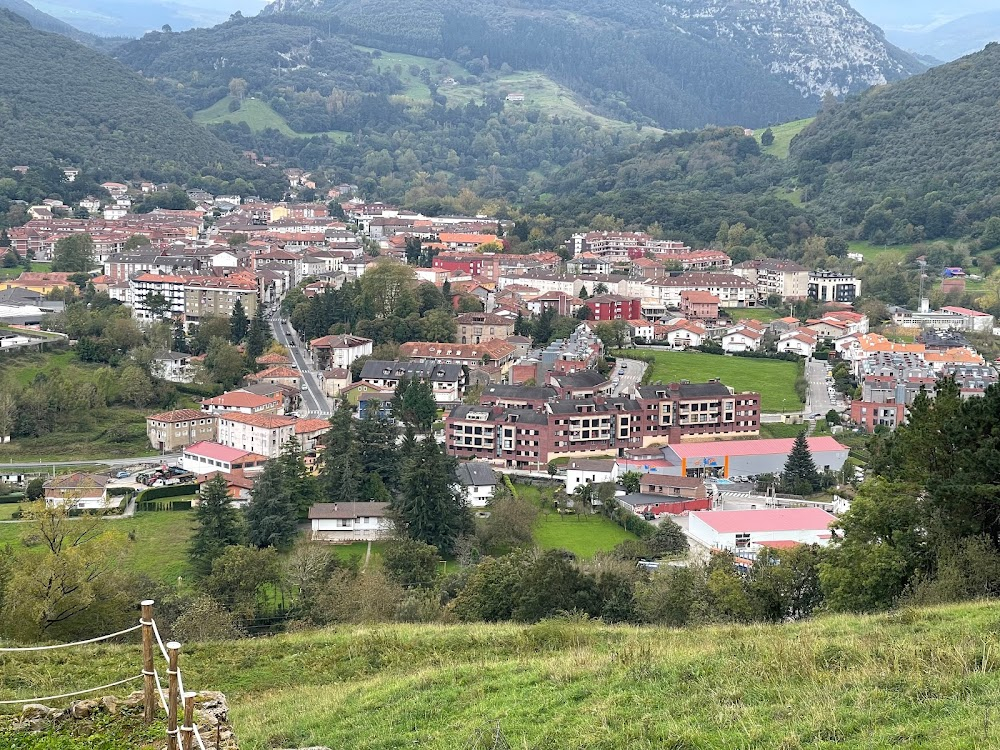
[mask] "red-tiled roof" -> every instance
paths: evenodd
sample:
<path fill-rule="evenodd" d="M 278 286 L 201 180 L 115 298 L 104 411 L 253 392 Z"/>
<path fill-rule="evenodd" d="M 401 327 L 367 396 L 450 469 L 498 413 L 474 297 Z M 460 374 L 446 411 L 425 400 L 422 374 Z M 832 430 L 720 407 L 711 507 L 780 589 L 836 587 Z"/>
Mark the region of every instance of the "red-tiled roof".
<path fill-rule="evenodd" d="M 297 435 L 322 431 L 330 429 L 332 425 L 329 421 L 321 419 L 301 419 L 295 422 L 295 433 Z"/>
<path fill-rule="evenodd" d="M 247 414 L 239 412 L 232 412 L 219 415 L 220 421 L 229 421 L 267 429 L 277 429 L 295 424 L 296 420 L 292 418 L 274 415 L 256 414 Z"/>
<path fill-rule="evenodd" d="M 209 406 L 218 406 L 234 408 L 255 408 L 280 403 L 281 399 L 242 392 L 235 391 L 223 394 L 219 396 L 203 400 L 201 404 Z"/>
<path fill-rule="evenodd" d="M 190 421 L 196 419 L 215 418 L 215 415 L 209 414 L 201 410 L 187 409 L 181 409 L 155 414 L 147 417 L 147 421 L 173 422 Z"/>

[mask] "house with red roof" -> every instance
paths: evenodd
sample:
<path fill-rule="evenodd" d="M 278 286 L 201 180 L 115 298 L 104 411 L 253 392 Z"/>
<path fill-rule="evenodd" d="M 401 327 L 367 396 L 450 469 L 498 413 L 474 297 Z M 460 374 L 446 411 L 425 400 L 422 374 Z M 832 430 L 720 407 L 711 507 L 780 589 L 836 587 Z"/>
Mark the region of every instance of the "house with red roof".
<path fill-rule="evenodd" d="M 215 414 L 239 412 L 246 414 L 279 414 L 283 407 L 283 398 L 279 396 L 270 396 L 260 395 L 243 391 L 232 391 L 219 396 L 207 399 L 201 400 L 202 411 Z"/>
<path fill-rule="evenodd" d="M 300 371 L 289 366 L 285 365 L 276 365 L 265 369 L 252 375 L 247 376 L 247 381 L 251 383 L 288 386 L 297 389 L 301 387 L 302 375 Z"/>

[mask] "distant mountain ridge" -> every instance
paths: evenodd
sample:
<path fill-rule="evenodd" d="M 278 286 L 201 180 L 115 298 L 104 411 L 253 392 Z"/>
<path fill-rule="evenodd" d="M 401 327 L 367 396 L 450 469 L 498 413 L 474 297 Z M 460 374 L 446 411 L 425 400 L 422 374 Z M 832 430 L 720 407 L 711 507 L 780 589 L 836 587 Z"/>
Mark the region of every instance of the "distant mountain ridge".
<path fill-rule="evenodd" d="M 31 26 L 39 30 L 55 33 L 68 37 L 78 42 L 91 46 L 97 46 L 97 38 L 93 35 L 83 31 L 59 19 L 39 10 L 24 0 L 0 0 L 0 7 L 9 10 L 27 20 Z"/>
<path fill-rule="evenodd" d="M 761 125 L 814 114 L 819 98 L 829 90 L 841 96 L 921 72 L 927 65 L 886 41 L 883 33 L 842 0 L 757 0 L 752 3 L 733 3 L 726 0 L 498 0 L 275 0 L 262 14 L 327 14 L 337 19 L 339 30 L 359 42 L 432 57 L 486 56 L 492 65 L 507 63 L 516 70 L 529 66 L 545 71 L 589 98 L 605 97 L 653 119 L 663 127 L 696 127 L 707 123 Z"/>
<path fill-rule="evenodd" d="M 152 90 L 145 81 L 114 60 L 58 34 L 38 31 L 27 20 L 5 9 L 0 9 L 0 98 L 0 164 L 57 164 L 114 172 L 118 174 L 162 173 L 177 169 L 192 173 L 213 165 L 233 169 L 243 169 L 238 153 L 207 131 L 191 122 L 176 106 Z"/>

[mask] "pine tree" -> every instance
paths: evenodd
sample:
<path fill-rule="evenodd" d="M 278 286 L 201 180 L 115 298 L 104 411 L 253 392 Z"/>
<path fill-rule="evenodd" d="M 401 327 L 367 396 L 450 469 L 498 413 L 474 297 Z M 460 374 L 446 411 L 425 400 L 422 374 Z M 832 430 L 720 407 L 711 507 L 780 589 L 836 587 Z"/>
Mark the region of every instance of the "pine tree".
<path fill-rule="evenodd" d="M 783 470 L 782 477 L 782 488 L 795 494 L 807 495 L 820 488 L 821 484 L 819 475 L 806 439 L 806 434 L 804 430 L 796 438 Z"/>
<path fill-rule="evenodd" d="M 189 546 L 189 555 L 196 570 L 202 576 L 209 575 L 214 560 L 221 555 L 227 546 L 242 544 L 244 535 L 240 516 L 230 503 L 226 480 L 218 473 L 214 478 L 204 484 L 199 505 L 195 509 L 194 517 L 197 524 Z"/>
<path fill-rule="evenodd" d="M 231 330 L 230 337 L 231 343 L 236 344 L 240 344 L 247 335 L 249 327 L 249 322 L 241 299 L 238 298 L 234 305 L 230 321 Z"/>
<path fill-rule="evenodd" d="M 274 547 L 281 551 L 291 548 L 297 534 L 298 512 L 295 501 L 285 483 L 284 467 L 279 459 L 272 459 L 266 463 L 263 471 L 256 480 L 252 493 L 252 499 L 247 512 L 248 538 L 251 545 L 259 548 Z"/>
<path fill-rule="evenodd" d="M 320 491 L 325 502 L 356 502 L 360 481 L 359 475 L 360 463 L 356 441 L 356 420 L 352 417 L 350 405 L 343 399 L 331 419 L 332 428 L 326 435 L 326 445 L 323 455 L 323 466 L 320 479 Z"/>
<path fill-rule="evenodd" d="M 247 362 L 252 366 L 256 364 L 256 359 L 262 355 L 266 348 L 269 342 L 269 336 L 266 322 L 263 316 L 263 307 L 258 304 L 255 313 L 254 317 L 249 326 L 246 336 L 246 354 Z"/>
<path fill-rule="evenodd" d="M 182 353 L 188 353 L 188 348 L 187 339 L 183 322 L 179 319 L 174 322 L 173 333 L 173 342 L 172 344 L 174 351 Z"/>
<path fill-rule="evenodd" d="M 320 500 L 319 484 L 317 478 L 311 474 L 306 466 L 300 444 L 294 437 L 285 444 L 279 459 L 283 473 L 284 487 L 289 493 L 297 509 L 300 521 L 307 518 L 309 508 Z"/>
<path fill-rule="evenodd" d="M 398 531 L 413 539 L 435 546 L 445 557 L 453 552 L 457 539 L 472 530 L 472 520 L 464 501 L 456 488 L 454 459 L 442 453 L 436 441 L 432 439 L 424 439 L 416 444 L 404 466 L 401 496 L 391 504 Z"/>

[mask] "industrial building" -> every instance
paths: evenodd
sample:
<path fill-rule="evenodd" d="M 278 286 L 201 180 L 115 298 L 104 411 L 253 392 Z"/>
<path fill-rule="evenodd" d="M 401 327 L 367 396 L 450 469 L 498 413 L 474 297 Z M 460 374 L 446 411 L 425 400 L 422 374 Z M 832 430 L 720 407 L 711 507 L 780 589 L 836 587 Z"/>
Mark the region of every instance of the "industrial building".
<path fill-rule="evenodd" d="M 762 547 L 781 548 L 804 544 L 817 544 L 823 546 L 829 543 L 833 535 L 830 526 L 837 518 L 820 508 L 785 508 L 779 509 L 692 512 L 689 516 L 689 535 L 708 548 L 735 551 Z"/>
<path fill-rule="evenodd" d="M 663 447 L 664 459 L 676 467 L 675 473 L 679 476 L 728 478 L 732 476 L 747 476 L 781 473 L 794 444 L 794 438 L 671 444 Z M 820 472 L 827 470 L 840 471 L 848 457 L 849 449 L 831 437 L 806 438 L 816 466 Z"/>

